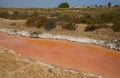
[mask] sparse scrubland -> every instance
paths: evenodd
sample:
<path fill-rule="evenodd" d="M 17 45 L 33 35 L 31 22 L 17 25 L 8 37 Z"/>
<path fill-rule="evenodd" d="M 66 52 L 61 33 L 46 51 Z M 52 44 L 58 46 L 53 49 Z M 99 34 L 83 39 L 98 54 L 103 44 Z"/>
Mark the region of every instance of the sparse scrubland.
<path fill-rule="evenodd" d="M 33 36 L 38 38 L 38 35 L 42 33 L 45 34 L 47 33 L 55 35 L 63 35 L 72 36 L 76 38 L 79 37 L 92 38 L 98 40 L 102 40 L 109 41 L 104 43 L 109 45 L 109 43 L 114 42 L 119 49 L 120 39 L 120 7 L 110 7 L 108 8 L 56 8 L 52 9 L 46 8 L 47 9 L 39 8 L 0 8 L 0 29 L 14 29 L 13 33 L 19 31 L 19 30 L 24 31 L 29 31 Z M 49 78 L 96 78 L 96 77 L 85 75 L 78 72 L 79 73 L 75 73 L 68 71 L 64 71 L 64 69 L 62 68 L 57 67 L 53 69 L 50 68 L 45 66 L 42 66 L 36 63 L 36 61 L 31 61 L 30 59 L 26 59 L 29 61 L 22 60 L 24 59 L 20 57 L 17 57 L 6 50 L 2 50 L 4 49 L 0 50 L 0 57 L 1 55 L 0 61 L 2 61 L 0 65 L 0 69 L 1 69 L 0 73 L 0 77 L 7 78 L 13 78 L 22 77 L 26 78 L 30 77 L 32 78 L 36 77 Z M 2 54 L 1 51 L 4 51 Z M 18 65 L 17 66 L 17 67 L 14 66 Z M 9 56 L 9 60 L 8 58 Z"/>
<path fill-rule="evenodd" d="M 41 31 L 39 32 L 44 32 L 55 34 L 67 35 L 74 36 L 78 36 L 76 37 L 83 36 L 98 39 L 113 40 L 117 39 L 119 40 L 120 38 L 118 34 L 120 34 L 120 22 L 119 24 L 120 18 L 120 7 L 113 7 L 109 8 L 52 8 L 54 9 L 44 8 L 45 9 L 41 8 L 0 8 L 0 17 L 2 20 L 2 18 L 13 21 L 14 22 L 10 22 L 10 24 L 5 23 L 1 20 L 1 28 L 5 28 L 22 29 L 36 29 Z M 20 20 L 24 20 L 24 22 L 21 21 L 20 23 L 14 21 L 18 21 Z M 3 26 L 2 24 L 6 25 L 7 26 Z"/>
<path fill-rule="evenodd" d="M 0 17 L 3 18 L 10 19 L 14 20 L 25 19 L 27 20 L 26 25 L 29 27 L 36 27 L 41 28 L 39 27 L 46 29 L 46 30 L 50 30 L 58 26 L 59 25 L 61 25 L 61 28 L 74 31 L 75 30 L 77 26 L 75 25 L 78 24 L 83 23 L 88 25 L 85 29 L 86 33 L 88 31 L 93 31 L 102 28 L 111 28 L 113 31 L 118 32 L 120 31 L 120 23 L 119 25 L 120 17 L 120 8 L 93 8 L 77 9 L 55 9 L 43 9 L 35 8 L 27 9 L 29 8 L 24 9 L 20 8 L 0 8 Z M 107 25 L 110 24 L 112 25 Z"/>

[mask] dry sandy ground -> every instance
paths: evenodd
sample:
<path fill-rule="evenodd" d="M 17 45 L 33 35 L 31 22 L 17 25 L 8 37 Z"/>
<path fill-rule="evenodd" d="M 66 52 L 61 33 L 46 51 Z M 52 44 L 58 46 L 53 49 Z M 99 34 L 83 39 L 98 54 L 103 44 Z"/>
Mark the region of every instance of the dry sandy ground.
<path fill-rule="evenodd" d="M 106 40 L 112 40 L 116 39 L 120 40 L 120 35 L 119 37 L 120 32 L 114 32 L 109 28 L 104 28 L 96 30 L 92 32 L 84 32 L 84 28 L 88 25 L 84 24 L 78 24 L 78 26 L 76 30 L 75 31 L 63 30 L 60 26 L 56 26 L 58 27 L 50 31 L 45 31 L 44 29 L 40 28 L 39 29 L 42 33 L 50 33 L 54 34 L 67 35 L 78 37 L 87 37 L 97 39 L 101 40 L 99 39 Z M 39 28 L 32 27 L 30 28 L 27 27 L 25 23 L 27 21 L 25 20 L 11 20 L 0 18 L 0 26 L 1 30 L 3 28 L 13 29 L 20 30 L 34 30 Z M 15 24 L 16 25 L 13 24 L 14 22 Z"/>
<path fill-rule="evenodd" d="M 52 66 L 36 61 L 32 59 L 27 59 L 23 58 L 18 55 L 15 54 L 14 51 L 10 50 L 5 50 L 7 49 L 0 48 L 0 78 L 98 78 L 96 77 L 85 75 L 84 75 L 76 71 L 65 69 L 63 69 L 59 67 Z"/>

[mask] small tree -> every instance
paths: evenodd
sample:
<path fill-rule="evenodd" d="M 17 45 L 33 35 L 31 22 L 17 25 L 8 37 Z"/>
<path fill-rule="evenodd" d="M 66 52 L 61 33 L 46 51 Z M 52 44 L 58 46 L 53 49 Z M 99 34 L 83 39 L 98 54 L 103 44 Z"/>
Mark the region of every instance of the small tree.
<path fill-rule="evenodd" d="M 99 5 L 95 4 L 95 7 L 98 8 L 98 6 Z"/>
<path fill-rule="evenodd" d="M 102 6 L 104 5 L 99 5 L 100 8 L 104 7 Z"/>
<path fill-rule="evenodd" d="M 112 4 L 111 2 L 108 2 L 108 7 L 110 8 Z"/>
<path fill-rule="evenodd" d="M 69 8 L 69 4 L 66 2 L 60 4 L 59 3 L 58 8 Z"/>
<path fill-rule="evenodd" d="M 116 3 L 115 7 L 119 7 L 118 3 L 117 5 Z"/>

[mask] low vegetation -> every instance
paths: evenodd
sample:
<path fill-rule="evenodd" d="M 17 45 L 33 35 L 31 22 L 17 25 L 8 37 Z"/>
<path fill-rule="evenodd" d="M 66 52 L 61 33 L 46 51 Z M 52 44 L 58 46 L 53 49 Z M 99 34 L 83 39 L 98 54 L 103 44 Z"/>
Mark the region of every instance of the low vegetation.
<path fill-rule="evenodd" d="M 113 31 L 118 32 L 120 32 L 120 22 L 119 22 L 115 24 L 111 27 Z"/>
<path fill-rule="evenodd" d="M 62 26 L 63 29 L 70 30 L 76 30 L 76 25 L 74 23 L 70 22 L 65 22 Z"/>
<path fill-rule="evenodd" d="M 111 27 L 106 24 L 92 24 L 94 25 L 89 25 L 83 30 L 88 31 L 93 31 L 97 29 L 103 28 L 107 28 Z"/>
<path fill-rule="evenodd" d="M 30 9 L 24 9 L 20 8 L 16 9 L 17 8 L 12 9 L 4 8 L 0 8 L 0 17 L 2 18 L 11 19 L 15 20 L 13 19 L 27 19 L 26 25 L 29 27 L 33 27 L 44 28 L 46 30 L 50 30 L 57 27 L 57 25 L 62 25 L 60 26 L 64 29 L 71 30 L 71 31 L 76 29 L 76 28 L 75 24 L 79 24 L 81 23 L 88 24 L 88 25 L 85 29 L 85 31 L 94 31 L 94 30 L 102 28 L 108 26 L 104 24 L 107 24 L 112 23 L 113 25 L 112 27 L 108 27 L 110 28 L 114 31 L 119 32 L 120 28 L 119 29 L 120 25 L 119 23 L 118 23 L 120 19 L 120 8 L 118 7 L 114 8 L 110 6 L 112 5 L 109 2 L 109 8 L 93 8 L 71 9 L 63 9 L 59 8 L 55 9 L 57 8 L 51 9 L 40 9 L 36 8 Z M 64 3 L 59 4 L 62 6 L 63 4 Z M 65 3 L 64 4 L 65 6 Z M 69 4 L 68 5 L 69 7 Z"/>
<path fill-rule="evenodd" d="M 4 12 L 0 12 L 0 17 L 3 18 L 16 20 L 14 19 L 25 19 L 29 17 L 28 13 L 27 12 L 23 12 L 15 11 L 14 12 L 8 11 L 2 11 Z"/>
<path fill-rule="evenodd" d="M 50 19 L 46 20 L 46 21 L 43 27 L 45 30 L 50 30 L 56 27 L 56 23 L 55 20 Z"/>
<path fill-rule="evenodd" d="M 29 27 L 42 27 L 46 21 L 48 19 L 45 17 L 31 17 L 27 19 L 26 25 Z"/>

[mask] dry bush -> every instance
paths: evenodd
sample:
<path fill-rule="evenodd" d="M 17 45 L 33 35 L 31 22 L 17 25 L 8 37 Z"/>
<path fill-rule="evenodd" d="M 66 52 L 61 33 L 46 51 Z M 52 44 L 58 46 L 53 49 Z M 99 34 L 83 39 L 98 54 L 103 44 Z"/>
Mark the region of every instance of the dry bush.
<path fill-rule="evenodd" d="M 46 21 L 48 19 L 45 17 L 30 17 L 32 18 L 28 18 L 26 24 L 28 27 L 42 27 Z"/>
<path fill-rule="evenodd" d="M 70 22 L 65 22 L 62 26 L 63 29 L 70 30 L 76 30 L 76 25 L 74 23 Z"/>
<path fill-rule="evenodd" d="M 11 13 L 7 11 L 4 11 L 0 13 L 0 17 L 2 18 L 6 18 L 7 19 L 12 17 L 12 13 Z"/>
<path fill-rule="evenodd" d="M 50 30 L 56 27 L 56 21 L 53 19 L 50 19 L 46 20 L 46 21 L 43 27 L 45 30 Z"/>
<path fill-rule="evenodd" d="M 119 22 L 117 23 L 116 23 L 111 27 L 113 31 L 118 32 L 120 32 L 120 22 Z"/>
<path fill-rule="evenodd" d="M 85 27 L 84 31 L 93 31 L 97 29 L 104 28 L 108 28 L 109 26 L 105 23 L 103 24 L 97 24 L 89 25 Z"/>
<path fill-rule="evenodd" d="M 24 12 L 14 11 L 11 19 L 25 19 L 29 17 L 28 13 L 26 12 Z"/>

